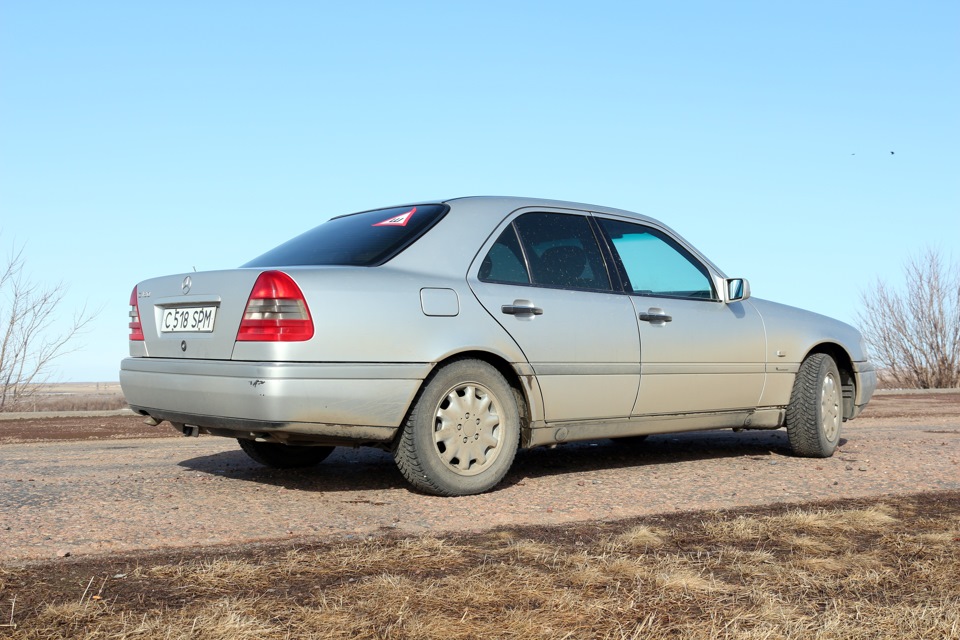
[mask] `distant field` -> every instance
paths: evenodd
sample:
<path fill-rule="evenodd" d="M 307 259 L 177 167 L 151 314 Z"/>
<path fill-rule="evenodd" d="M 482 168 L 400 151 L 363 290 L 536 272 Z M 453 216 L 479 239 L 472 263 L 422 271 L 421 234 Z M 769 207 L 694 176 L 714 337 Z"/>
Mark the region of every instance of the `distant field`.
<path fill-rule="evenodd" d="M 100 394 L 111 393 L 120 394 L 121 390 L 119 382 L 70 382 L 66 383 L 58 383 L 42 385 L 40 387 L 41 391 L 51 395 L 68 394 Z"/>
<path fill-rule="evenodd" d="M 69 382 L 37 385 L 25 400 L 10 408 L 10 411 L 21 412 L 44 411 L 83 411 L 120 409 L 127 406 L 122 394 L 119 382 Z"/>

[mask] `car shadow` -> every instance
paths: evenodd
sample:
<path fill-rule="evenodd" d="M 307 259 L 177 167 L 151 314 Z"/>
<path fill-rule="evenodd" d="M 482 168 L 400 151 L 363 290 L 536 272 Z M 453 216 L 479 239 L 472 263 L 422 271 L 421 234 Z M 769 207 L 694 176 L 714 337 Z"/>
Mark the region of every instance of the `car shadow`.
<path fill-rule="evenodd" d="M 510 472 L 504 480 L 504 486 L 521 482 L 525 479 L 642 466 L 655 467 L 678 463 L 712 459 L 762 457 L 774 459 L 778 457 L 794 457 L 784 430 L 754 431 L 740 434 L 725 430 L 678 433 L 651 436 L 639 443 L 635 443 L 608 439 L 560 445 L 553 449 L 539 448 L 520 452 Z M 840 447 L 848 441 L 841 437 Z"/>
<path fill-rule="evenodd" d="M 609 439 L 566 444 L 551 448 L 542 447 L 519 451 L 512 467 L 501 484 L 501 488 L 518 484 L 527 479 L 642 466 L 663 466 L 676 463 L 711 459 L 759 456 L 792 457 L 785 430 L 738 433 L 727 431 L 708 431 L 652 436 L 637 444 Z M 188 459 L 178 463 L 181 467 L 214 476 L 282 487 L 291 490 L 318 492 L 384 490 L 410 487 L 397 469 L 390 453 L 375 449 L 338 447 L 322 464 L 303 469 L 273 469 L 255 463 L 239 449 Z M 841 439 L 841 447 L 847 439 Z"/>
<path fill-rule="evenodd" d="M 291 490 L 314 492 L 358 491 L 395 489 L 407 486 L 389 453 L 377 449 L 337 447 L 327 459 L 315 466 L 297 469 L 276 469 L 264 466 L 252 460 L 239 447 L 234 450 L 196 457 L 178 462 L 179 466 L 193 471 L 234 480 L 238 480 L 280 487 Z"/>

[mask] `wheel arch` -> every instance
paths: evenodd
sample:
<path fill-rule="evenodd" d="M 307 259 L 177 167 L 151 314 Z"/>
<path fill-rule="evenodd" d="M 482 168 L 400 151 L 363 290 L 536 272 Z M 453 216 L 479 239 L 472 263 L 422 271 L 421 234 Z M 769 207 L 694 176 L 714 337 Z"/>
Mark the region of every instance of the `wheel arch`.
<path fill-rule="evenodd" d="M 817 353 L 828 355 L 834 360 L 840 373 L 842 390 L 843 419 L 847 420 L 852 418 L 855 412 L 856 382 L 852 358 L 845 348 L 836 342 L 822 342 L 811 348 L 805 356 L 804 360 Z"/>
<path fill-rule="evenodd" d="M 495 353 L 482 350 L 467 350 L 450 354 L 435 363 L 429 375 L 421 382 L 408 407 L 404 420 L 406 420 L 424 389 L 437 372 L 453 362 L 472 359 L 484 362 L 495 368 L 506 380 L 515 393 L 520 414 L 521 446 L 527 446 L 532 424 L 543 417 L 540 391 L 536 378 L 532 373 L 528 375 L 521 374 L 516 367 L 505 358 Z"/>

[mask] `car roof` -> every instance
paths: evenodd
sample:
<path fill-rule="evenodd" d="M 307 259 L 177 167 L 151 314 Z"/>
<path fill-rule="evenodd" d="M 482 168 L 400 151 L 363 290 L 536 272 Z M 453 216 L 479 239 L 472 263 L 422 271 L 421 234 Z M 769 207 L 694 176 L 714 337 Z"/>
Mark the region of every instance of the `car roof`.
<path fill-rule="evenodd" d="M 503 217 L 517 210 L 542 208 L 557 211 L 565 210 L 613 215 L 652 225 L 668 232 L 696 256 L 722 275 L 722 271 L 705 256 L 667 225 L 657 219 L 626 210 L 561 200 L 505 196 L 471 196 L 411 203 L 403 206 L 413 206 L 425 204 L 448 204 L 451 208 L 451 215 L 447 215 L 428 233 L 414 244 L 411 251 L 405 251 L 390 261 L 393 265 L 413 269 L 422 268 L 422 255 L 429 255 L 431 270 L 448 274 L 462 274 L 473 257 L 473 252 L 449 251 L 449 247 L 463 243 L 463 238 L 475 238 L 482 242 L 488 238 Z M 497 217 L 496 221 L 491 221 L 491 216 Z"/>
<path fill-rule="evenodd" d="M 629 218 L 642 224 L 647 224 L 666 231 L 692 253 L 723 277 L 722 270 L 682 236 L 662 221 L 633 211 L 564 200 L 553 200 L 546 198 L 527 198 L 512 196 L 469 196 L 444 200 L 422 201 L 414 204 L 449 204 L 452 210 L 453 216 L 446 216 L 457 221 L 450 220 L 446 223 L 441 219 L 436 231 L 416 243 L 422 248 L 428 248 L 433 261 L 441 260 L 440 255 L 449 254 L 451 261 L 455 252 L 444 251 L 446 247 L 455 246 L 461 236 L 462 227 L 455 226 L 451 231 L 448 226 L 449 222 L 455 225 L 467 224 L 469 228 L 485 237 L 493 230 L 489 225 L 489 214 L 497 214 L 504 216 L 519 209 L 536 208 L 540 207 L 556 210 L 585 211 Z M 439 263 L 433 263 L 439 268 Z M 452 272 L 462 267 L 458 266 Z"/>
<path fill-rule="evenodd" d="M 491 196 L 469 196 L 446 199 L 439 202 L 448 204 L 473 201 L 491 206 L 503 210 L 513 210 L 530 207 L 546 207 L 558 209 L 568 209 L 625 216 L 638 220 L 663 225 L 662 221 L 634 212 L 616 208 L 578 202 L 539 198 L 510 196 Z"/>

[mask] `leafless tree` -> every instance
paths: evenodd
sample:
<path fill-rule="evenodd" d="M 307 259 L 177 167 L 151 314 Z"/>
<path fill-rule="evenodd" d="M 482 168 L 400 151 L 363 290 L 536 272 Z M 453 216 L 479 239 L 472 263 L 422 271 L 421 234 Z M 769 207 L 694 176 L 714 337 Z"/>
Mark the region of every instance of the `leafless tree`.
<path fill-rule="evenodd" d="M 878 279 L 873 288 L 861 292 L 862 310 L 858 316 L 860 327 L 872 351 L 872 356 L 896 386 L 912 388 L 954 388 L 960 386 L 960 263 L 945 261 L 938 249 L 928 248 L 908 260 L 904 267 L 904 284 L 902 289 L 893 288 Z"/>
<path fill-rule="evenodd" d="M 95 317 L 84 308 L 74 314 L 70 323 L 59 333 L 51 333 L 52 325 L 58 320 L 66 290 L 64 283 L 45 287 L 30 281 L 24 272 L 23 248 L 11 251 L 4 265 L 0 265 L 0 412 L 14 410 L 21 406 L 49 380 L 51 365 L 56 358 L 74 350 L 71 345 L 74 339 Z"/>

